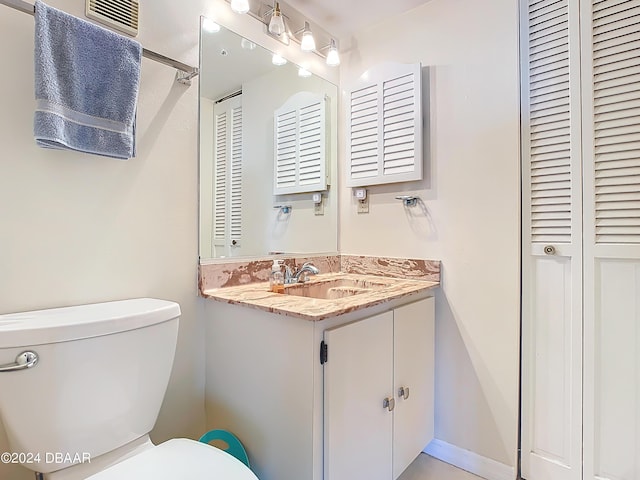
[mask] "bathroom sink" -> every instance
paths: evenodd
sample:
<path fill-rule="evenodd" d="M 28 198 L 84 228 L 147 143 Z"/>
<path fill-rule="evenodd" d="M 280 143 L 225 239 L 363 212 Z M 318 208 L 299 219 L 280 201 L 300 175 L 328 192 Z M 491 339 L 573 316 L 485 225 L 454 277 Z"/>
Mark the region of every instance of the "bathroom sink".
<path fill-rule="evenodd" d="M 294 284 L 285 286 L 285 294 L 312 298 L 321 299 L 336 299 L 366 293 L 388 287 L 391 283 L 356 279 L 343 278 L 341 279 L 336 279 L 299 284 Z"/>

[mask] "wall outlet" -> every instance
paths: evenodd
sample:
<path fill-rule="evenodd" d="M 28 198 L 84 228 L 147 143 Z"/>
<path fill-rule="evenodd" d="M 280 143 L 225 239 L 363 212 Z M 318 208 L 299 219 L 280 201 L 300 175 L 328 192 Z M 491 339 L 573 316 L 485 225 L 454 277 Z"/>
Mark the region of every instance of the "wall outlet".
<path fill-rule="evenodd" d="M 357 213 L 360 214 L 369 213 L 369 198 L 368 196 L 363 199 L 357 201 Z"/>
<path fill-rule="evenodd" d="M 324 196 L 321 196 L 320 201 L 319 203 L 314 203 L 314 215 L 319 216 L 325 215 L 324 214 Z"/>

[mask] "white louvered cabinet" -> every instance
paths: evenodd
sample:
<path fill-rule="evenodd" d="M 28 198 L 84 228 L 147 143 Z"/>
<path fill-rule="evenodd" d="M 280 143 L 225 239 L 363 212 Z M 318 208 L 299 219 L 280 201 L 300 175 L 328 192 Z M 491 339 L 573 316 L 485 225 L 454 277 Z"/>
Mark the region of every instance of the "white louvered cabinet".
<path fill-rule="evenodd" d="M 213 218 L 213 256 L 236 256 L 241 254 L 242 230 L 242 204 L 243 200 L 242 181 L 243 135 L 241 95 L 216 104 L 214 108 L 214 144 L 213 195 L 214 199 Z"/>
<path fill-rule="evenodd" d="M 276 110 L 274 114 L 274 195 L 323 191 L 327 189 L 327 178 L 328 173 L 326 157 L 327 153 L 327 127 L 326 104 L 327 100 L 324 95 L 307 92 L 299 92 L 288 99 L 283 106 Z"/>
<path fill-rule="evenodd" d="M 522 0 L 522 20 L 523 259 L 522 477 L 531 480 L 597 479 L 638 480 L 640 475 L 640 352 L 640 177 L 640 0 Z"/>
<path fill-rule="evenodd" d="M 410 181 L 421 180 L 423 174 L 422 141 L 422 109 L 421 64 L 410 64 L 385 63 L 369 70 L 350 89 L 347 100 L 347 186 L 356 187 Z"/>

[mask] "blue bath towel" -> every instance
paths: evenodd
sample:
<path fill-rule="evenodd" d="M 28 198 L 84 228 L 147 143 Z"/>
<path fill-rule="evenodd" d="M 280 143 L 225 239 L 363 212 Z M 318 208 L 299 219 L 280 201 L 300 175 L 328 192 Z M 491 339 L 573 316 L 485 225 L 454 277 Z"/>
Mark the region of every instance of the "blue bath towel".
<path fill-rule="evenodd" d="M 48 6 L 37 0 L 35 10 L 35 85 L 36 107 L 34 122 L 34 133 L 37 144 L 46 148 L 67 149 L 116 158 L 127 159 L 135 156 L 135 122 L 139 85 L 142 48 L 138 42 Z"/>

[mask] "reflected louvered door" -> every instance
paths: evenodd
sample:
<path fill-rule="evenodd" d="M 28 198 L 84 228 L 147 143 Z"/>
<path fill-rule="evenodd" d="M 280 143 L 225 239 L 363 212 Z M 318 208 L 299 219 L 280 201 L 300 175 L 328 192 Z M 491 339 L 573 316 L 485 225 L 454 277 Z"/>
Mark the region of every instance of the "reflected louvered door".
<path fill-rule="evenodd" d="M 584 321 L 585 362 L 584 389 L 584 479 L 592 479 L 640 480 L 640 315 L 640 0 L 599 0 L 582 2 L 583 97 L 584 113 L 583 133 L 585 206 L 584 253 Z"/>
<path fill-rule="evenodd" d="M 213 245 L 215 250 L 214 255 L 226 255 L 227 235 L 227 207 L 228 203 L 226 189 L 227 184 L 228 130 L 227 126 L 228 122 L 228 115 L 226 111 L 222 111 L 214 113 L 215 118 L 214 125 L 214 168 L 213 173 L 214 177 L 213 182 L 214 189 L 213 228 Z"/>
<path fill-rule="evenodd" d="M 242 114 L 241 97 L 237 96 L 216 104 L 214 108 L 214 174 L 213 243 L 216 256 L 236 256 L 241 254 L 242 236 L 242 207 L 243 201 L 242 178 L 243 142 L 242 129 Z"/>
<path fill-rule="evenodd" d="M 391 63 L 382 65 L 367 71 L 366 80 L 359 79 L 349 93 L 347 127 L 347 186 L 353 187 L 421 180 L 423 171 L 422 144 L 422 109 L 421 64 L 399 64 Z"/>
<path fill-rule="evenodd" d="M 299 92 L 288 99 L 283 106 L 276 110 L 274 114 L 274 195 L 324 191 L 327 187 L 327 177 L 326 146 L 327 139 L 326 128 L 326 96 L 305 92 Z"/>
<path fill-rule="evenodd" d="M 578 4 L 577 0 L 526 0 L 521 3 L 522 61 L 522 101 L 523 246 L 522 443 L 522 474 L 529 480 L 579 480 L 582 474 L 582 420 L 581 416 L 582 358 L 581 156 L 580 129 Z"/>
<path fill-rule="evenodd" d="M 230 228 L 230 248 L 236 251 L 232 253 L 237 256 L 240 252 L 242 237 L 242 208 L 243 200 L 242 177 L 243 145 L 243 140 L 242 105 L 238 105 L 231 108 L 231 145 L 230 166 L 229 193 L 230 203 L 228 223 Z"/>

